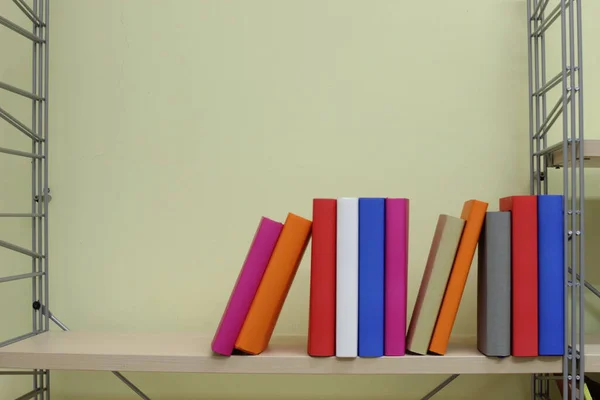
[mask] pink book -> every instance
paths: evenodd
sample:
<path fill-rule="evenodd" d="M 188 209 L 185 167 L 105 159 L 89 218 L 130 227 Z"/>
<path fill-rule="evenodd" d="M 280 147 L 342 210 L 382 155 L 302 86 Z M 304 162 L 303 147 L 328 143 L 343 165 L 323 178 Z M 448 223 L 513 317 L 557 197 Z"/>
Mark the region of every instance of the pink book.
<path fill-rule="evenodd" d="M 409 221 L 409 200 L 404 198 L 386 198 L 385 263 L 385 323 L 384 356 L 403 356 L 406 352 L 407 289 Z"/>
<path fill-rule="evenodd" d="M 239 274 L 220 322 L 212 342 L 211 347 L 213 352 L 228 356 L 232 354 L 236 340 L 245 320 L 272 253 L 283 227 L 282 223 L 274 221 L 266 217 L 262 217 L 247 255 L 245 261 Z"/>

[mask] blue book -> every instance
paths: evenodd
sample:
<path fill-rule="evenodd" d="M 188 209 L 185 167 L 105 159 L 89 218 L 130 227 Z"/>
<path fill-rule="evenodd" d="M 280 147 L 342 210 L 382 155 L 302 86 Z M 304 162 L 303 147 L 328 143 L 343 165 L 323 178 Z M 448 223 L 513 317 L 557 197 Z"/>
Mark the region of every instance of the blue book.
<path fill-rule="evenodd" d="M 540 356 L 562 356 L 564 352 L 564 292 L 565 288 L 564 275 L 564 228 L 563 195 L 538 195 L 538 202 L 538 327 L 538 351 Z"/>
<path fill-rule="evenodd" d="M 358 315 L 358 357 L 380 357 L 384 355 L 384 304 L 385 288 L 384 284 L 385 258 L 385 198 L 359 198 L 359 274 L 358 297 L 359 304 Z"/>

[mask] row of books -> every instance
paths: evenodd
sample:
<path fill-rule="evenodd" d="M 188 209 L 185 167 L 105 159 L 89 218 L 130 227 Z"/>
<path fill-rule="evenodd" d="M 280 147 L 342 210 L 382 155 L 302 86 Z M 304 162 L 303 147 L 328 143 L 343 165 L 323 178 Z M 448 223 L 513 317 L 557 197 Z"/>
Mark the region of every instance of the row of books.
<path fill-rule="evenodd" d="M 478 245 L 477 347 L 487 356 L 517 356 L 562 355 L 564 328 L 564 237 L 562 196 L 544 195 L 540 196 L 513 196 L 500 199 L 498 211 L 488 211 L 488 203 L 476 200 L 465 201 L 460 218 L 448 215 L 439 215 L 410 323 L 407 324 L 408 241 L 409 235 L 409 200 L 402 198 L 359 198 L 313 199 L 313 221 L 289 213 L 284 224 L 262 217 L 212 342 L 212 350 L 219 354 L 230 355 L 236 350 L 249 354 L 258 354 L 266 349 L 302 257 L 312 235 L 308 346 L 307 353 L 312 356 L 362 357 L 401 356 L 407 353 L 445 355 L 475 252 Z"/>
<path fill-rule="evenodd" d="M 478 348 L 482 353 L 492 356 L 562 356 L 564 352 L 565 316 L 565 259 L 564 244 L 566 239 L 564 227 L 564 197 L 560 195 L 527 195 L 502 198 L 499 202 L 499 211 L 486 213 L 485 226 L 480 241 L 478 267 Z"/>
<path fill-rule="evenodd" d="M 409 221 L 409 200 L 404 198 L 341 198 L 337 199 L 314 199 L 309 311 L 308 354 L 312 356 L 365 357 L 400 356 L 405 354 Z"/>
<path fill-rule="evenodd" d="M 464 289 L 475 250 L 478 245 L 477 318 L 477 348 L 484 355 L 497 357 L 516 356 L 530 357 L 564 355 L 564 252 L 563 195 L 540 195 L 536 196 L 512 196 L 499 199 L 499 211 L 487 211 L 488 204 L 480 201 L 466 201 L 460 218 L 447 215 L 439 215 L 428 258 L 407 334 L 407 349 L 416 354 L 444 354 Z"/>
<path fill-rule="evenodd" d="M 415 306 L 407 329 L 407 293 L 409 218 L 409 199 L 357 198 L 339 199 L 316 199 L 313 203 L 313 226 L 308 354 L 312 356 L 363 357 L 402 356 L 408 351 L 415 354 L 445 354 L 469 272 L 485 219 L 488 203 L 471 199 L 465 203 L 460 218 L 444 215 L 439 217 Z"/>

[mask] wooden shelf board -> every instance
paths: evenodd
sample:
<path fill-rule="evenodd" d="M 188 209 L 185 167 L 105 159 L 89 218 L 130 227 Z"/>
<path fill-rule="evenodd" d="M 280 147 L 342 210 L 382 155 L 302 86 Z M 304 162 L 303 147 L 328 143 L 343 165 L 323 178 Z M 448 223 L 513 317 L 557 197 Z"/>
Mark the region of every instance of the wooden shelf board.
<path fill-rule="evenodd" d="M 274 337 L 267 351 L 257 356 L 236 356 L 228 357 L 213 355 L 210 349 L 211 336 L 191 333 L 95 333 L 71 332 L 47 332 L 0 349 L 0 368 L 67 370 L 130 371 L 147 372 L 266 374 L 480 374 L 561 373 L 562 365 L 561 357 L 516 358 L 512 357 L 501 359 L 485 357 L 476 350 L 474 339 L 455 339 L 445 356 L 415 356 L 347 359 L 325 358 L 314 358 L 306 355 L 306 338 L 294 336 Z M 600 345 L 586 344 L 586 372 L 600 372 Z"/>
<path fill-rule="evenodd" d="M 584 168 L 600 168 L 600 140 L 588 140 L 584 140 Z M 561 142 L 547 148 L 548 156 L 548 167 L 552 168 L 557 167 L 564 167 L 563 156 L 563 146 Z M 575 149 L 576 153 L 576 164 L 580 157 L 580 150 L 578 144 Z M 568 146 L 569 152 L 567 162 L 569 163 L 571 159 L 570 146 Z"/>

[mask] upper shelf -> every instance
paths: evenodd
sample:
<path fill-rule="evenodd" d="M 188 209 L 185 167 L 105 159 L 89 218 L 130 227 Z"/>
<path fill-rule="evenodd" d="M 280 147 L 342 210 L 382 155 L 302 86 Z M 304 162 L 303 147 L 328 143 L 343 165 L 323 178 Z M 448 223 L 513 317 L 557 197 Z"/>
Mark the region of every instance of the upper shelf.
<path fill-rule="evenodd" d="M 55 370 L 88 370 L 156 372 L 207 373 L 299 374 L 476 374 L 560 373 L 562 369 L 562 357 L 517 358 L 511 357 L 501 359 L 485 357 L 477 351 L 473 339 L 454 340 L 445 356 L 415 356 L 349 359 L 315 358 L 306 355 L 306 338 L 292 336 L 274 337 L 267 351 L 257 356 L 238 356 L 226 357 L 213 355 L 210 349 L 210 337 L 201 334 L 183 333 L 91 333 L 71 332 L 47 332 L 0 349 L 0 368 L 46 369 Z M 586 371 L 600 372 L 600 345 L 586 344 Z"/>
<path fill-rule="evenodd" d="M 600 168 L 600 140 L 584 140 L 584 168 Z M 561 142 L 547 148 L 546 151 L 548 155 L 548 167 L 554 168 L 555 167 L 564 167 L 563 156 L 563 144 Z M 580 146 L 576 145 L 575 152 L 576 150 L 576 161 L 578 161 L 580 157 Z M 569 148 L 569 154 L 566 162 L 571 162 L 570 146 Z"/>

